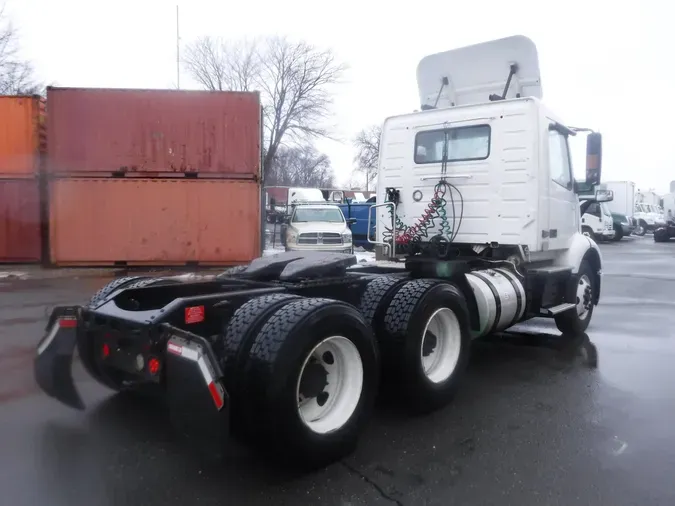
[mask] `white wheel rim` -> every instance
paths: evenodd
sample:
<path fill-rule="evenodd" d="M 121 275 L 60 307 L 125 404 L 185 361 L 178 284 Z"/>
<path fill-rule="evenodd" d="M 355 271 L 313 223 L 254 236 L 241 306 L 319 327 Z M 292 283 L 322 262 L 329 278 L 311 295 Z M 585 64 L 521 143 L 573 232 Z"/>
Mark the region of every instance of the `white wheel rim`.
<path fill-rule="evenodd" d="M 347 423 L 354 413 L 361 397 L 363 387 L 364 375 L 363 365 L 360 354 L 353 342 L 343 336 L 334 336 L 323 340 L 313 348 L 304 361 L 296 385 L 296 396 L 299 416 L 305 425 L 315 433 L 324 434 L 340 429 Z M 303 377 L 307 380 L 307 373 L 319 374 L 325 378 L 325 383 L 319 392 L 302 392 L 308 388 L 303 383 Z M 317 366 L 322 368 L 324 372 L 318 372 Z"/>
<path fill-rule="evenodd" d="M 431 315 L 424 329 L 420 352 L 421 360 L 424 374 L 432 383 L 440 383 L 448 379 L 454 371 L 459 359 L 461 348 L 461 329 L 455 313 L 450 308 L 440 308 Z"/>
<path fill-rule="evenodd" d="M 586 293 L 587 289 L 591 289 L 591 283 L 589 277 L 584 273 L 579 280 L 577 287 L 576 299 L 577 311 L 578 316 L 580 320 L 585 320 L 588 315 L 591 302 L 589 302 L 589 307 L 587 307 L 584 300 Z"/>

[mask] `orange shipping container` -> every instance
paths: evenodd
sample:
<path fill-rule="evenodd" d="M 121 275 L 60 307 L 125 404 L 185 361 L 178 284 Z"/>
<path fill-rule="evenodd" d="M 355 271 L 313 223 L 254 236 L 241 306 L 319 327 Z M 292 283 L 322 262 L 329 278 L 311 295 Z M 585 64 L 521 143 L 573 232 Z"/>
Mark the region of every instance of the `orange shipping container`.
<path fill-rule="evenodd" d="M 41 154 L 45 147 L 44 100 L 37 96 L 0 96 L 0 177 L 8 178 L 33 177 L 40 171 Z"/>
<path fill-rule="evenodd" d="M 47 172 L 55 175 L 103 177 L 112 173 L 125 173 L 149 177 L 161 175 L 171 176 L 197 172 L 201 177 L 225 177 L 243 179 L 254 179 L 260 176 L 261 116 L 260 98 L 258 92 L 246 92 L 183 90 L 143 90 L 121 89 L 65 88 L 49 87 L 48 92 L 48 129 L 49 135 Z"/>
<path fill-rule="evenodd" d="M 41 232 L 40 217 L 39 184 L 38 180 L 32 179 L 20 179 L 16 180 L 0 180 L 0 262 L 39 262 L 41 257 Z"/>
<path fill-rule="evenodd" d="M 190 262 L 218 265 L 231 265 L 249 262 L 261 254 L 260 186 L 254 181 L 218 180 L 74 178 L 51 180 L 49 184 L 50 204 L 50 240 L 51 262 L 56 265 L 178 265 Z"/>

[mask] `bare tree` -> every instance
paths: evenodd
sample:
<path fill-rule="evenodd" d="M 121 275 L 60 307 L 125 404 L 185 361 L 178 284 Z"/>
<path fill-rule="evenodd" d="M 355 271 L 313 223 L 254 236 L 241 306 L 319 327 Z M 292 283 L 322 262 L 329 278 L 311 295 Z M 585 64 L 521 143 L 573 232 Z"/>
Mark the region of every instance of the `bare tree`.
<path fill-rule="evenodd" d="M 44 86 L 35 80 L 33 67 L 31 63 L 19 58 L 19 53 L 18 34 L 11 22 L 7 17 L 3 5 L 0 9 L 0 94 L 5 95 L 30 95 L 44 92 Z"/>
<path fill-rule="evenodd" d="M 334 186 L 335 180 L 329 157 L 325 154 L 321 153 L 311 144 L 290 147 L 280 146 L 276 153 L 275 159 L 268 174 L 267 184 L 272 185 L 308 187 L 329 188 Z"/>
<path fill-rule="evenodd" d="M 326 124 L 332 103 L 331 86 L 338 83 L 346 68 L 343 64 L 338 63 L 330 50 L 320 50 L 303 41 L 297 42 L 277 36 L 236 43 L 228 43 L 208 37 L 201 38 L 187 46 L 184 61 L 187 70 L 205 89 L 242 91 L 259 90 L 263 104 L 265 139 L 263 166 L 265 175 L 269 174 L 281 146 L 285 144 L 301 144 L 313 139 L 331 136 Z"/>
<path fill-rule="evenodd" d="M 366 188 L 367 192 L 371 184 L 377 176 L 377 172 L 379 156 L 381 128 L 378 124 L 361 130 L 356 136 L 354 140 L 354 145 L 356 149 L 356 153 L 354 160 L 356 167 L 355 171 L 364 174 L 365 178 Z"/>

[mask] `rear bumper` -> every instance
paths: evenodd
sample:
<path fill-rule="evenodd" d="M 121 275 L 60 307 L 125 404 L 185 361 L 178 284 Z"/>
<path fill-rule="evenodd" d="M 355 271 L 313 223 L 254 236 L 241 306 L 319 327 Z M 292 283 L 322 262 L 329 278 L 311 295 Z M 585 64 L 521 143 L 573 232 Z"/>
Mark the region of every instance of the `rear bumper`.
<path fill-rule="evenodd" d="M 153 385 L 159 387 L 166 397 L 174 425 L 182 432 L 196 432 L 200 435 L 208 434 L 213 440 L 226 436 L 229 429 L 229 396 L 222 382 L 222 372 L 209 342 L 202 337 L 164 323 L 157 326 L 147 326 L 148 333 L 112 335 L 115 331 L 93 335 L 83 317 L 84 313 L 97 314 L 79 306 L 56 307 L 50 317 L 45 336 L 39 343 L 34 363 L 34 372 L 37 383 L 47 395 L 70 407 L 80 410 L 86 408 L 72 377 L 72 361 L 76 345 L 86 369 L 100 381 L 112 378 L 119 381 L 122 389 L 131 389 Z"/>

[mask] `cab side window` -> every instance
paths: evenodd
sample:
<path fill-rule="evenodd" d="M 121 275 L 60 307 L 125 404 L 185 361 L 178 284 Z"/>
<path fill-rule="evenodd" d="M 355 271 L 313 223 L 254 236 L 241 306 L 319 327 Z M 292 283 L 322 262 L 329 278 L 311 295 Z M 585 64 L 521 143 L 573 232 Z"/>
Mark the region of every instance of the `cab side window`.
<path fill-rule="evenodd" d="M 591 215 L 595 216 L 599 218 L 601 217 L 601 209 L 599 204 L 598 203 L 594 203 L 589 205 L 585 213 Z"/>
<path fill-rule="evenodd" d="M 551 179 L 556 183 L 565 188 L 571 190 L 573 189 L 573 183 L 571 166 L 569 152 L 566 137 L 557 131 L 549 131 L 549 163 Z"/>

